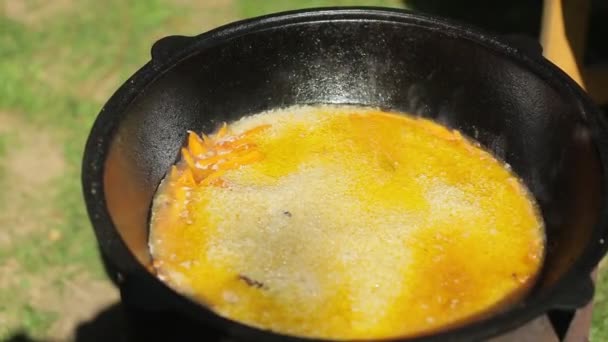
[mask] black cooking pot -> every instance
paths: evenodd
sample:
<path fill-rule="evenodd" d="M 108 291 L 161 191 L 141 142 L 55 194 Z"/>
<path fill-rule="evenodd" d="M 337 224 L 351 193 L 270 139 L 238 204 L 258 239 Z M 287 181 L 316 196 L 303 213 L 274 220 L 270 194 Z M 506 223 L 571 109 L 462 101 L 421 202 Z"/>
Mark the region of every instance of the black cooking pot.
<path fill-rule="evenodd" d="M 582 306 L 592 298 L 593 288 L 589 275 L 608 247 L 608 212 L 606 172 L 608 165 L 607 127 L 597 109 L 575 83 L 534 49 L 434 17 L 395 10 L 360 8 L 297 11 L 237 22 L 195 37 L 165 37 L 152 46 L 152 60 L 137 72 L 114 94 L 99 114 L 87 143 L 83 163 L 83 184 L 86 203 L 105 261 L 119 285 L 132 325 L 142 327 L 152 339 L 210 339 L 210 330 L 238 339 L 280 341 L 304 340 L 249 327 L 221 317 L 171 290 L 148 271 L 150 260 L 146 241 L 151 200 L 161 179 L 175 160 L 188 130 L 211 132 L 221 123 L 269 109 L 301 104 L 336 103 L 374 106 L 427 117 L 454 128 L 475 139 L 511 165 L 537 198 L 546 224 L 547 246 L 546 261 L 536 289 L 517 305 L 485 320 L 410 341 L 478 340 L 512 329 L 552 309 L 570 309 Z"/>

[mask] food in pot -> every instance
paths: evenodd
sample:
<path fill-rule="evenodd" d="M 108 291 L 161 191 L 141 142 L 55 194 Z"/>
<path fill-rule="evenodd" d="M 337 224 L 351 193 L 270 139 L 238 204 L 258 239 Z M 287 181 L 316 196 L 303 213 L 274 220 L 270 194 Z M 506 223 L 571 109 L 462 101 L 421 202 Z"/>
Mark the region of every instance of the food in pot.
<path fill-rule="evenodd" d="M 483 317 L 520 300 L 532 286 L 542 263 L 544 252 L 544 226 L 536 206 L 523 183 L 503 163 L 462 135 L 426 119 L 368 108 L 348 106 L 304 106 L 271 111 L 247 117 L 222 127 L 209 137 L 190 132 L 179 162 L 174 166 L 160 186 L 153 203 L 149 243 L 157 276 L 179 292 L 203 303 L 222 316 L 247 324 L 285 334 L 319 338 L 344 339 L 378 338 L 426 334 Z"/>

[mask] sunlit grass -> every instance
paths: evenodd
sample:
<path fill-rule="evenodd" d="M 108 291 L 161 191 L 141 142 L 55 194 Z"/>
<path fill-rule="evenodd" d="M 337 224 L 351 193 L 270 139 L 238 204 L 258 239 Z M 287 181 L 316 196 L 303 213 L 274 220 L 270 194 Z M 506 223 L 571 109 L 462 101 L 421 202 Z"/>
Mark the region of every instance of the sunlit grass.
<path fill-rule="evenodd" d="M 0 314 L 8 318 L 8 325 L 4 324 L 0 330 L 0 341 L 19 331 L 35 337 L 42 337 L 61 314 L 61 307 L 42 308 L 30 298 L 31 289 L 52 289 L 48 296 L 60 296 L 62 283 L 83 273 L 92 278 L 103 279 L 104 273 L 99 258 L 96 242 L 85 211 L 80 188 L 80 165 L 84 145 L 90 128 L 105 99 L 132 73 L 149 59 L 149 49 L 152 42 L 162 35 L 172 33 L 172 28 L 165 26 L 170 17 L 184 15 L 184 9 L 159 0 L 138 2 L 82 0 L 68 3 L 68 7 L 37 23 L 28 23 L 0 14 L 0 95 L 0 110 L 4 115 L 14 117 L 19 126 L 10 129 L 42 129 L 54 137 L 58 143 L 65 160 L 61 176 L 40 190 L 41 195 L 31 200 L 23 216 L 36 217 L 37 208 L 45 207 L 54 217 L 45 218 L 44 229 L 23 235 L 9 234 L 13 240 L 10 245 L 0 248 L 0 268 L 11 262 L 18 265 L 18 281 L 7 282 L 0 290 Z M 0 158 L 5 158 L 9 149 L 20 149 L 11 140 L 11 134 L 0 131 Z M 10 181 L 4 167 L 0 167 L 0 185 Z M 49 230 L 55 230 L 60 238 L 55 240 L 49 239 Z M 0 196 L 0 204 L 11 199 L 5 194 Z M 21 229 L 16 221 L 14 226 L 1 228 L 15 230 Z M 30 132 L 34 144 L 37 131 Z M 44 165 L 39 165 L 40 172 L 45 172 Z"/>
<path fill-rule="evenodd" d="M 608 262 L 605 261 L 600 269 L 600 273 L 596 287 L 596 291 L 594 299 L 594 306 L 593 319 L 591 333 L 591 341 L 608 341 Z"/>
<path fill-rule="evenodd" d="M 297 9 L 334 6 L 375 6 L 401 8 L 405 6 L 403 1 L 397 0 L 318 0 L 302 1 L 304 0 L 264 1 L 239 0 L 237 3 L 240 13 L 243 17 L 251 17 L 270 13 Z"/>

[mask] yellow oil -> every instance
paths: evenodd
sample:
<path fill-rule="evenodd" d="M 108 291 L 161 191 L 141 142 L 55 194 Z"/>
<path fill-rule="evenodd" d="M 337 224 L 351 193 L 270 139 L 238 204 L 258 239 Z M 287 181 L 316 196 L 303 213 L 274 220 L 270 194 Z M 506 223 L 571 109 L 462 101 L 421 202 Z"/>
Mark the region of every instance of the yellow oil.
<path fill-rule="evenodd" d="M 250 325 L 290 335 L 345 340 L 420 335 L 483 317 L 520 299 L 532 285 L 542 263 L 544 244 L 543 223 L 525 187 L 500 161 L 459 134 L 428 120 L 367 108 L 344 106 L 292 107 L 247 117 L 220 129 L 219 133 L 200 139 L 192 133 L 183 159 L 163 182 L 154 201 L 149 242 L 158 276 L 178 291 L 196 299 L 226 317 Z"/>

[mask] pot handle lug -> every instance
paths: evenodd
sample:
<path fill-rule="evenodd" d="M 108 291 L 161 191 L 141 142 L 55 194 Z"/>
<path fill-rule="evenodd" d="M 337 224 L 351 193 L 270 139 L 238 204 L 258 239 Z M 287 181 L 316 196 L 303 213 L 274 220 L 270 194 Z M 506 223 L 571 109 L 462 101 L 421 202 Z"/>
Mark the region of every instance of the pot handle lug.
<path fill-rule="evenodd" d="M 160 39 L 153 44 L 151 50 L 151 56 L 153 62 L 163 62 L 167 60 L 177 51 L 188 45 L 191 41 L 193 37 L 175 35 L 171 35 Z"/>
<path fill-rule="evenodd" d="M 582 277 L 575 277 L 572 286 L 568 291 L 557 295 L 555 300 L 547 314 L 552 326 L 560 341 L 563 341 L 576 314 L 576 310 L 588 304 L 592 299 L 594 292 L 594 287 L 592 279 L 588 274 Z"/>
<path fill-rule="evenodd" d="M 586 305 L 592 300 L 594 293 L 594 284 L 589 274 L 582 277 L 577 277 L 572 283 L 572 287 L 556 296 L 552 309 L 563 310 L 571 310 L 580 308 Z"/>
<path fill-rule="evenodd" d="M 511 45 L 524 52 L 534 57 L 541 57 L 543 52 L 543 48 L 537 39 L 527 35 L 521 34 L 511 34 L 507 35 L 502 35 L 503 39 Z"/>

